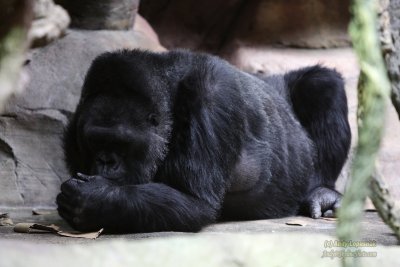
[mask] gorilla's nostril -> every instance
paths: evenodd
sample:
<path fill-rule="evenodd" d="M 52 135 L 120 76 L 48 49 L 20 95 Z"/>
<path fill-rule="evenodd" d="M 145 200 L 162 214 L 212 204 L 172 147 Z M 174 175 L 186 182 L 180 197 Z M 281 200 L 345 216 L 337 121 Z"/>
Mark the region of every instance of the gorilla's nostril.
<path fill-rule="evenodd" d="M 114 165 L 118 165 L 118 161 L 117 161 L 115 156 L 103 153 L 100 153 L 96 158 L 96 162 L 101 165 L 103 165 L 110 166 L 114 168 Z"/>
<path fill-rule="evenodd" d="M 93 173 L 95 173 L 104 177 L 111 178 L 115 177 L 119 177 L 119 173 L 121 170 L 121 162 L 117 159 L 112 157 L 100 156 L 102 157 L 97 157 L 93 166 Z"/>

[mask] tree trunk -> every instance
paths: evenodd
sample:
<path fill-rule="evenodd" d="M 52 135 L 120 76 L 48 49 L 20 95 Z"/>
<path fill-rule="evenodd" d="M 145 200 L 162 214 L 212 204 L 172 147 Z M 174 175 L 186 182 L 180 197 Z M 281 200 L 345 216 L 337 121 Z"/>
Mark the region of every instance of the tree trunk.
<path fill-rule="evenodd" d="M 339 211 L 339 221 L 337 231 L 339 238 L 343 241 L 358 240 L 360 231 L 360 223 L 363 213 L 364 204 L 368 191 L 368 186 L 374 170 L 376 156 L 378 152 L 381 138 L 383 133 L 386 101 L 389 98 L 390 86 L 384 64 L 377 32 L 377 0 L 353 0 L 351 8 L 352 14 L 352 18 L 349 30 L 353 45 L 359 61 L 361 72 L 358 87 L 358 141 L 354 159 L 353 161 L 350 180 L 342 201 L 342 205 Z M 343 266 L 357 266 L 358 262 L 358 257 L 343 257 Z M 354 250 L 357 248 L 348 248 Z"/>
<path fill-rule="evenodd" d="M 381 11 L 380 16 L 380 29 L 382 45 L 382 50 L 385 60 L 389 76 L 391 83 L 391 96 L 392 102 L 400 118 L 400 16 L 398 15 L 400 11 L 400 0 L 380 0 L 380 7 Z"/>
<path fill-rule="evenodd" d="M 400 56 L 399 54 L 400 50 L 400 36 L 398 31 L 400 30 L 400 19 L 395 17 L 393 13 L 395 9 L 394 5 L 400 6 L 400 0 L 379 0 L 379 31 L 382 54 L 385 59 L 386 65 L 391 81 L 391 87 L 392 101 L 398 112 L 399 112 L 400 102 L 400 96 L 399 92 L 400 87 L 399 78 L 400 68 L 399 70 Z M 395 233 L 400 242 L 400 209 L 394 200 L 383 178 L 379 173 L 375 173 L 370 184 L 370 197 L 374 205 L 382 219 Z M 398 23 L 395 28 L 391 28 L 392 22 Z"/>

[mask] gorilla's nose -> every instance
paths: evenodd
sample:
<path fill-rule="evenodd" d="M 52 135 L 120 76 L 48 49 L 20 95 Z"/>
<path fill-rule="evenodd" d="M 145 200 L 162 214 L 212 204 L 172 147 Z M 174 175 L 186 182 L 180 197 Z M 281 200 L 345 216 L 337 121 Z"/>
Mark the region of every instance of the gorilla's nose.
<path fill-rule="evenodd" d="M 99 167 L 104 170 L 108 170 L 117 169 L 119 164 L 118 156 L 113 153 L 99 153 L 96 158 L 96 162 Z"/>

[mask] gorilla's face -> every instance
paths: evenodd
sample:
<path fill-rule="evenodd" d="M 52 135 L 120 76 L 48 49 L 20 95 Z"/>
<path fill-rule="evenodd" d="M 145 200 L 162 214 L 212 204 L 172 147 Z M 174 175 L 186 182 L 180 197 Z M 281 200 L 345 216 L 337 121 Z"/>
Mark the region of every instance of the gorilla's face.
<path fill-rule="evenodd" d="M 132 92 L 123 98 L 113 93 L 104 93 L 88 97 L 85 101 L 77 121 L 77 143 L 85 165 L 85 170 L 81 170 L 85 174 L 98 175 L 111 180 L 118 184 L 136 184 L 149 182 L 156 170 L 157 163 L 162 160 L 166 152 L 166 146 L 169 133 L 169 119 L 158 108 L 153 98 L 137 92 Z"/>

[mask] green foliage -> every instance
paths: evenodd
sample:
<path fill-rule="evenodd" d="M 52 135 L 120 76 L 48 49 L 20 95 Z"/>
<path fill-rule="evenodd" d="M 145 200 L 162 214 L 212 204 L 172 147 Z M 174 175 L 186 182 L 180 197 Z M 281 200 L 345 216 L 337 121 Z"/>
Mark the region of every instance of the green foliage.
<path fill-rule="evenodd" d="M 17 82 L 23 62 L 24 58 L 24 52 L 26 44 L 26 35 L 25 30 L 21 27 L 15 25 L 0 41 L 0 112 L 4 102 L 8 97 L 11 93 L 15 91 L 16 82 Z"/>
<path fill-rule="evenodd" d="M 339 222 L 337 231 L 338 235 L 341 240 L 358 240 L 360 231 L 360 221 L 362 216 L 365 199 L 368 193 L 368 189 L 369 183 L 375 168 L 375 159 L 378 152 L 384 127 L 385 107 L 388 100 L 390 90 L 390 86 L 384 64 L 379 43 L 377 28 L 377 1 L 373 0 L 353 0 L 352 5 L 352 11 L 353 17 L 349 29 L 354 49 L 358 57 L 361 70 L 360 78 L 358 88 L 358 143 L 352 167 L 352 176 L 342 202 L 342 206 L 339 212 Z M 356 266 L 358 262 L 356 258 L 344 258 L 344 266 Z"/>

